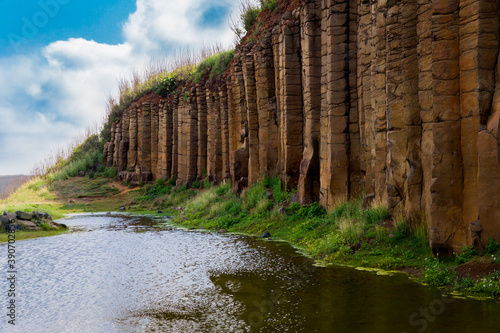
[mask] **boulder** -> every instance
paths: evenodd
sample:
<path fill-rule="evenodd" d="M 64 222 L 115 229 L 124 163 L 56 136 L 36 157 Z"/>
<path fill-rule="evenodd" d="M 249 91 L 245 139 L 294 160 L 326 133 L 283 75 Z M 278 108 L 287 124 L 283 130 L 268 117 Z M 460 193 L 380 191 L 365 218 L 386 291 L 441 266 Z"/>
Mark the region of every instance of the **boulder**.
<path fill-rule="evenodd" d="M 264 234 L 259 237 L 261 238 L 270 238 L 271 236 L 272 235 L 268 232 L 264 233 Z"/>
<path fill-rule="evenodd" d="M 36 223 L 29 221 L 24 220 L 20 220 L 19 223 L 23 228 L 25 230 L 38 230 L 40 229 L 37 225 Z"/>
<path fill-rule="evenodd" d="M 29 221 L 33 218 L 32 214 L 25 212 L 21 211 L 17 211 L 16 213 L 17 219 L 22 220 Z"/>

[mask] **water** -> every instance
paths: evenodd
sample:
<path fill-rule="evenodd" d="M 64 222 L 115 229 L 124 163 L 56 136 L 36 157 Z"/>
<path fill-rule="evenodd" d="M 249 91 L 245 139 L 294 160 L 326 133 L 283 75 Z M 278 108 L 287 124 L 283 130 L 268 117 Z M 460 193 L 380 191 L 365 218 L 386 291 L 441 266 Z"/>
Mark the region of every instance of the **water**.
<path fill-rule="evenodd" d="M 93 332 L 375 332 L 500 332 L 500 302 L 443 298 L 438 290 L 420 286 L 402 275 L 388 276 L 342 267 L 316 267 L 313 261 L 300 255 L 288 245 L 249 237 L 170 229 L 161 223 L 147 218 L 103 215 L 78 215 L 65 220 L 73 232 L 61 236 L 17 242 L 18 278 L 17 316 L 15 328 L 7 324 L 7 282 L 4 278 L 0 284 L 2 294 L 0 332 Z M 6 272 L 6 245 L 0 245 L 0 261 Z"/>

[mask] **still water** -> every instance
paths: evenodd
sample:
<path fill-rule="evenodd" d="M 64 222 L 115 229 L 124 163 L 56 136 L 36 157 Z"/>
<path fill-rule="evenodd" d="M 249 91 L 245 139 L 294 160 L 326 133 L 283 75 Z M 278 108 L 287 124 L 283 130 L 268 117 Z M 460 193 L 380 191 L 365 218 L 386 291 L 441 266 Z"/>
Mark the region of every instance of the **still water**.
<path fill-rule="evenodd" d="M 267 241 L 250 237 L 171 229 L 160 220 L 119 215 L 76 215 L 62 221 L 71 227 L 72 232 L 61 236 L 17 242 L 17 315 L 15 327 L 7 324 L 7 282 L 4 278 L 0 284 L 2 294 L 0 332 L 47 333 L 69 332 L 274 332 L 441 332 L 500 332 L 500 302 L 443 298 L 438 290 L 420 286 L 402 275 L 389 276 L 337 266 L 317 267 L 313 261 L 300 255 L 287 244 Z M 0 247 L 0 259 L 5 272 L 7 268 L 7 248 L 3 243 Z"/>

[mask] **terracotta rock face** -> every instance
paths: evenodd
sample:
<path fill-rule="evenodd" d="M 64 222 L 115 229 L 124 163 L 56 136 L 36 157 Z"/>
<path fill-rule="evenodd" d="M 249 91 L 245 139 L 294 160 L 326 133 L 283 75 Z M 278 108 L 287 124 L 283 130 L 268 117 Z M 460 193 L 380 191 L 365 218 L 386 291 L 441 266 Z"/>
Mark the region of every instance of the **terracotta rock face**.
<path fill-rule="evenodd" d="M 227 73 L 214 80 L 204 79 L 192 86 L 179 88 L 179 92 L 162 101 L 129 106 L 111 129 L 111 139 L 104 147 L 106 163 L 122 170 L 126 169 L 143 179 L 178 178 L 181 184 L 208 177 L 215 182 L 230 180 L 236 193 L 267 175 L 280 177 L 285 188 L 297 188 L 297 201 L 304 204 L 317 200 L 328 209 L 341 200 L 369 193 L 374 202 L 381 202 L 393 212 L 406 215 L 409 224 L 417 225 L 423 221 L 428 224 L 430 243 L 435 252 L 451 253 L 467 245 L 484 245 L 490 235 L 500 242 L 500 202 L 497 198 L 500 185 L 500 68 L 498 64 L 500 39 L 500 3 L 495 0 L 403 0 L 397 1 L 303 0 L 299 10 L 284 15 L 274 28 L 248 43 L 236 47 L 235 56 Z M 478 220 L 484 231 L 472 233 L 470 225 Z"/>

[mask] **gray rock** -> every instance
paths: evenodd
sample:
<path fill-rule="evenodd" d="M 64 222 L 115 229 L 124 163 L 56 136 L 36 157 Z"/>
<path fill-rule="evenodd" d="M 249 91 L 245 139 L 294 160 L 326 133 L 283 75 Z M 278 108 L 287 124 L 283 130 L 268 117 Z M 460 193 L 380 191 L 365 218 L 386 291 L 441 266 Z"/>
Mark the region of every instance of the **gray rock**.
<path fill-rule="evenodd" d="M 123 207 L 120 207 L 119 210 L 121 211 L 123 211 L 127 208 Z"/>
<path fill-rule="evenodd" d="M 37 225 L 36 223 L 29 221 L 21 220 L 20 219 L 19 224 L 22 225 L 23 229 L 28 230 L 38 230 L 40 229 Z"/>
<path fill-rule="evenodd" d="M 272 235 L 268 232 L 264 233 L 264 234 L 259 237 L 261 238 L 270 238 L 271 236 Z"/>
<path fill-rule="evenodd" d="M 22 220 L 29 221 L 33 218 L 32 214 L 21 211 L 17 211 L 16 213 L 17 219 Z"/>
<path fill-rule="evenodd" d="M 13 220 L 14 222 L 17 218 L 17 214 L 15 213 L 8 213 L 7 216 L 10 222 L 12 223 Z"/>
<path fill-rule="evenodd" d="M 0 218 L 0 223 L 3 225 L 5 225 L 9 223 L 9 220 L 7 216 L 5 215 L 1 215 Z"/>

